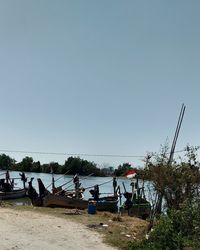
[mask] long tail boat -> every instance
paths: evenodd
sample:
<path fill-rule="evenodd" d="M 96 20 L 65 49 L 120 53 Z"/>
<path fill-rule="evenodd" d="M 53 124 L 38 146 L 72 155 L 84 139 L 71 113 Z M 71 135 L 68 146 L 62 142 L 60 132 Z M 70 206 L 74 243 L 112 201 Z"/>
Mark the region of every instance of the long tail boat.
<path fill-rule="evenodd" d="M 95 200 L 94 198 L 87 200 L 82 199 L 77 196 L 79 195 L 72 196 L 68 196 L 68 192 L 64 192 L 52 193 L 46 189 L 41 179 L 39 178 L 38 177 L 39 195 L 33 187 L 32 184 L 33 178 L 29 183 L 29 185 L 28 194 L 30 198 L 32 203 L 34 206 L 51 207 L 57 207 L 72 208 L 83 209 L 87 209 L 90 202 L 94 203 L 96 207 L 96 210 L 101 211 L 105 211 L 116 212 L 118 208 L 117 205 L 118 201 L 118 197 L 117 196 L 105 197 L 99 198 Z"/>
<path fill-rule="evenodd" d="M 0 181 L 0 200 L 6 200 L 13 199 L 22 198 L 26 196 L 27 190 L 25 187 L 25 183 L 27 180 L 24 173 L 20 174 L 21 176 L 21 178 L 19 178 L 23 181 L 24 187 L 25 188 L 17 188 L 19 189 L 14 188 L 14 180 L 17 178 L 10 178 L 10 175 L 8 171 L 6 171 L 5 176 L 5 178 L 1 178 Z"/>
<path fill-rule="evenodd" d="M 131 180 L 132 192 L 127 192 L 123 182 L 124 189 L 125 191 L 123 194 L 126 200 L 123 205 L 123 206 L 120 207 L 120 210 L 122 214 L 127 214 L 130 216 L 135 216 L 143 219 L 147 219 L 150 215 L 151 211 L 151 206 L 150 202 L 146 199 L 144 191 L 144 186 L 140 188 L 139 185 L 138 178 L 133 178 L 137 175 L 135 174 L 137 173 L 128 175 L 131 177 L 126 176 Z"/>
<path fill-rule="evenodd" d="M 26 196 L 26 190 L 22 189 L 15 189 L 17 190 L 7 191 L 9 192 L 4 191 L 0 191 L 0 200 L 9 200 L 13 199 L 22 198 Z"/>

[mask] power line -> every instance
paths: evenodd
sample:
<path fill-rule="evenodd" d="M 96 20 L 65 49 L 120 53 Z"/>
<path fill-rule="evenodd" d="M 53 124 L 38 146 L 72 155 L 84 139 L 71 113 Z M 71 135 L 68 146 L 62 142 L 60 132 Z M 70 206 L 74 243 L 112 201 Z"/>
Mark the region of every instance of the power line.
<path fill-rule="evenodd" d="M 147 156 L 145 155 L 126 155 L 108 154 L 94 154 L 76 153 L 68 153 L 54 152 L 50 152 L 32 151 L 18 150 L 14 150 L 0 149 L 0 152 L 9 153 L 15 153 L 32 154 L 49 155 L 55 155 L 72 156 L 79 156 L 96 157 L 109 157 L 126 158 L 144 158 Z M 175 153 L 179 153 L 184 152 L 187 150 L 185 149 L 181 150 L 180 150 L 173 152 Z"/>
<path fill-rule="evenodd" d="M 15 150 L 10 150 L 0 149 L 0 152 L 11 153 L 18 153 L 35 154 L 52 155 L 58 155 L 75 156 L 80 156 L 97 157 L 124 157 L 129 158 L 127 157 L 132 158 L 132 157 L 135 158 L 142 158 L 145 156 L 131 155 L 119 155 L 103 154 L 92 154 L 76 153 L 68 153 L 52 152 L 48 152 L 32 151 Z"/>

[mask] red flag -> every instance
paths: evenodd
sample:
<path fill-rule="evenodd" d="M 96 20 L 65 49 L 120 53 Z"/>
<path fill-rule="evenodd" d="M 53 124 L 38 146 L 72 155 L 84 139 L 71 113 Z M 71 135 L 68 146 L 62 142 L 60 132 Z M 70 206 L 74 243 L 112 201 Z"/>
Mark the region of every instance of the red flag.
<path fill-rule="evenodd" d="M 132 169 L 133 170 L 128 170 L 126 173 L 126 177 L 130 179 L 130 178 L 134 178 L 136 175 L 136 171 Z"/>

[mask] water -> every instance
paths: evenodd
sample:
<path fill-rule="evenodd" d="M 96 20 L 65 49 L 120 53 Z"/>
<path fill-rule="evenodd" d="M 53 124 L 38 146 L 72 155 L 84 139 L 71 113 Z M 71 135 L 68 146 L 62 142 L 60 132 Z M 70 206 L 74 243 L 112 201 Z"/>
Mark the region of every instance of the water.
<path fill-rule="evenodd" d="M 86 199 L 91 198 L 91 194 L 89 192 L 90 188 L 92 190 L 94 185 L 98 184 L 99 186 L 100 193 L 102 196 L 111 195 L 113 194 L 113 188 L 112 177 L 96 177 L 90 176 L 88 177 L 84 176 L 80 176 L 79 175 L 80 179 L 81 186 L 85 188 L 84 197 Z M 50 174 L 44 173 L 40 173 L 26 172 L 25 174 L 29 181 L 31 177 L 34 177 L 33 183 L 33 187 L 38 191 L 38 189 L 37 178 L 41 178 L 45 186 L 50 191 L 51 191 L 52 175 Z M 69 190 L 74 188 L 73 180 L 73 176 L 71 175 L 66 175 L 54 174 L 55 184 L 57 187 L 65 183 L 69 182 L 67 185 L 63 186 L 63 190 L 65 188 Z M 121 193 L 125 192 L 124 191 L 123 182 L 124 184 L 127 192 L 131 192 L 132 191 L 131 182 L 128 178 L 117 178 L 117 185 L 120 185 Z M 19 179 L 15 179 L 15 187 L 16 189 L 21 188 L 23 188 L 23 184 L 21 180 Z M 19 173 L 22 173 L 20 172 L 14 171 L 10 171 L 10 178 L 20 178 Z M 145 191 L 147 198 L 149 198 L 148 191 L 148 190 L 146 186 L 145 190 Z M 17 203 L 22 205 L 24 204 L 24 200 L 20 201 L 17 201 Z M 0 174 L 0 178 L 4 178 L 4 175 L 1 175 L 1 173 L 3 173 L 6 171 L 0 171 Z M 139 181 L 139 185 L 142 186 L 142 181 Z M 124 201 L 124 197 L 122 195 L 122 201 Z M 144 185 L 147 186 L 147 183 Z"/>

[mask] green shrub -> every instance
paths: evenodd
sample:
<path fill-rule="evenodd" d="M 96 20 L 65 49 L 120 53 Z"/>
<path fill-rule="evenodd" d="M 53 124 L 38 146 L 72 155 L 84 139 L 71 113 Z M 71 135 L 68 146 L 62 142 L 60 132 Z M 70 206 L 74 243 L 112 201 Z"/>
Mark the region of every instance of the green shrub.
<path fill-rule="evenodd" d="M 189 247 L 193 250 L 200 250 L 200 201 L 196 200 L 192 202 L 185 202 L 180 210 L 172 210 L 166 215 L 161 217 L 158 223 L 154 227 L 150 235 L 148 240 L 145 240 L 139 243 L 130 243 L 127 248 L 127 250 L 181 250 L 185 247 Z"/>

